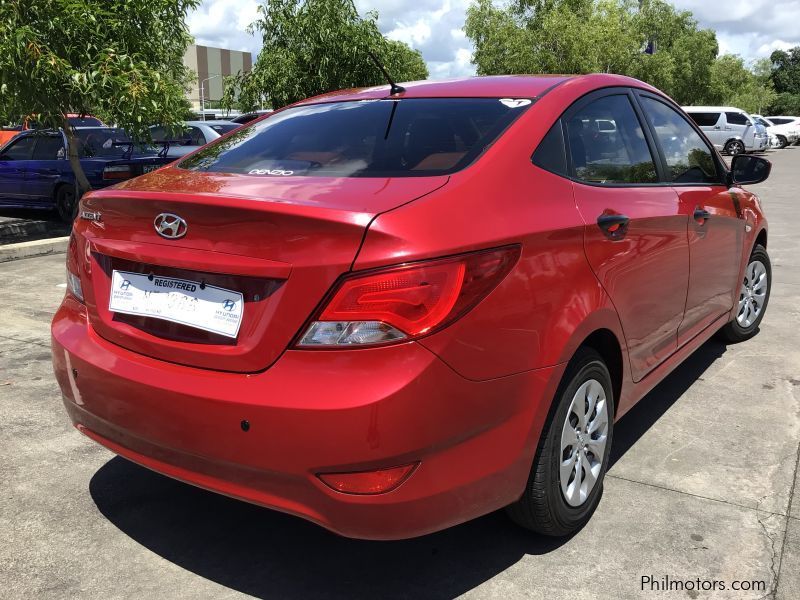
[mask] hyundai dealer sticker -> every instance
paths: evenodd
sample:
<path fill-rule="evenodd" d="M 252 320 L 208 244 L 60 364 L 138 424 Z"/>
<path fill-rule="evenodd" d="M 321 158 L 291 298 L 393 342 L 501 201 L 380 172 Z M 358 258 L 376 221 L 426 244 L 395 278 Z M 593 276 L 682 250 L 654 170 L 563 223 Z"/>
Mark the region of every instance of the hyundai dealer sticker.
<path fill-rule="evenodd" d="M 519 99 L 503 98 L 499 101 L 510 108 L 517 108 L 529 105 L 533 102 L 529 99 Z"/>

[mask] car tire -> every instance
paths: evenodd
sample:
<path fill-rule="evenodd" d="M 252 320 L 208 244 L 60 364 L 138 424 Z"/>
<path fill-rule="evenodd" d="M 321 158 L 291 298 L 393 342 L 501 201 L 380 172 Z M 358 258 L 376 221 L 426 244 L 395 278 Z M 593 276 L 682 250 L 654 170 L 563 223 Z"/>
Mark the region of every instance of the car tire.
<path fill-rule="evenodd" d="M 738 140 L 731 140 L 725 144 L 724 152 L 732 156 L 743 154 L 746 150 L 746 149 L 742 141 Z"/>
<path fill-rule="evenodd" d="M 58 187 L 55 196 L 55 202 L 56 210 L 61 220 L 68 223 L 74 221 L 77 211 L 78 202 L 77 202 L 74 188 L 70 185 L 62 185 Z"/>
<path fill-rule="evenodd" d="M 783 149 L 787 147 L 789 144 L 787 138 L 781 135 L 778 135 L 777 138 L 779 142 L 778 147 L 779 149 Z"/>
<path fill-rule="evenodd" d="M 755 246 L 749 258 L 740 291 L 736 317 L 719 331 L 719 338 L 729 343 L 737 343 L 750 339 L 755 335 L 767 309 L 771 288 L 771 263 L 766 249 L 760 244 Z"/>
<path fill-rule="evenodd" d="M 569 364 L 556 394 L 554 411 L 543 429 L 531 472 L 522 497 L 506 509 L 511 519 L 522 527 L 549 536 L 565 536 L 576 532 L 588 522 L 600 500 L 603 481 L 608 464 L 612 439 L 614 407 L 613 387 L 608 369 L 600 355 L 591 348 L 581 348 Z M 582 421 L 575 407 L 584 413 Z M 575 429 L 580 429 L 580 435 L 576 434 Z"/>

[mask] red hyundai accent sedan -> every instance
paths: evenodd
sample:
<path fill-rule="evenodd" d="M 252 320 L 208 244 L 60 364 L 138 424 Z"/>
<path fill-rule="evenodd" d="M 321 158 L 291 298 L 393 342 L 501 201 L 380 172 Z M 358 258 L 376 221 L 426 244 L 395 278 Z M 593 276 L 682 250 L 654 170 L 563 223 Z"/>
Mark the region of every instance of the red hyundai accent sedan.
<path fill-rule="evenodd" d="M 385 87 L 334 93 L 300 102 L 221 138 L 178 163 L 83 198 L 67 260 L 68 292 L 52 323 L 54 369 L 70 416 L 79 431 L 131 461 L 191 484 L 302 517 L 349 537 L 380 539 L 406 538 L 439 530 L 504 507 L 519 524 L 543 534 L 566 535 L 584 525 L 599 501 L 616 420 L 715 333 L 737 342 L 755 335 L 768 303 L 771 276 L 766 227 L 758 199 L 739 185 L 765 180 L 771 165 L 760 157 L 736 156 L 730 170 L 676 103 L 643 82 L 610 74 L 575 77 L 489 77 L 410 84 L 394 95 Z"/>

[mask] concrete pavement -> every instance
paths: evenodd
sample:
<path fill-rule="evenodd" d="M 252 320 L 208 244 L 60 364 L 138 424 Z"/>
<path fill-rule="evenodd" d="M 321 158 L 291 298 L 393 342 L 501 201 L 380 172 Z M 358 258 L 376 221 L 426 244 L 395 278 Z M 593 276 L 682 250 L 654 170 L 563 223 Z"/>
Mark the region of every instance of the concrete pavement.
<path fill-rule="evenodd" d="M 796 598 L 800 582 L 800 492 L 795 492 L 800 441 L 800 240 L 800 206 L 796 190 L 800 180 L 800 147 L 769 154 L 775 165 L 771 179 L 757 188 L 769 219 L 774 284 L 767 316 L 756 339 L 733 347 L 709 342 L 617 424 L 611 467 L 600 506 L 588 526 L 569 540 L 543 539 L 513 527 L 501 512 L 415 541 L 383 543 L 344 540 L 304 521 L 196 489 L 153 473 L 115 456 L 74 431 L 67 421 L 50 367 L 48 322 L 63 294 L 64 256 L 47 256 L 0 264 L 0 461 L 0 598 L 237 598 L 249 595 L 264 598 L 573 598 Z M 643 576 L 661 584 L 665 578 L 716 583 L 717 592 L 691 590 L 660 592 L 642 584 Z M 735 581 L 749 582 L 750 590 L 732 590 Z"/>

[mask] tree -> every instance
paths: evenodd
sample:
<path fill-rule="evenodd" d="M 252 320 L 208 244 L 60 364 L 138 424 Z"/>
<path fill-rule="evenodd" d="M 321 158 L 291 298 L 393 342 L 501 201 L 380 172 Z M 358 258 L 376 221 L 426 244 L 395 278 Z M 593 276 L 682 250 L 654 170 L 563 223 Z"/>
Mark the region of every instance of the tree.
<path fill-rule="evenodd" d="M 307 97 L 343 88 L 377 85 L 385 82 L 381 73 L 368 56 L 373 52 L 397 81 L 427 78 L 428 72 L 420 53 L 400 42 L 385 39 L 377 27 L 377 13 L 369 12 L 362 19 L 351 0 L 266 0 L 258 9 L 258 18 L 248 27 L 251 33 L 259 32 L 263 39 L 263 47 L 250 73 L 240 73 L 225 79 L 224 105 L 231 107 L 237 102 L 240 109 L 248 110 L 268 104 L 279 107 Z"/>
<path fill-rule="evenodd" d="M 800 45 L 787 51 L 777 50 L 770 57 L 770 79 L 777 93 L 769 110 L 772 114 L 781 115 L 800 115 Z"/>
<path fill-rule="evenodd" d="M 754 65 L 752 70 L 746 66 L 742 58 L 736 55 L 725 54 L 718 57 L 712 64 L 710 93 L 707 102 L 711 104 L 734 106 L 753 113 L 763 114 L 765 110 L 772 102 L 776 95 L 769 79 L 763 76 L 764 64 L 760 63 Z"/>
<path fill-rule="evenodd" d="M 800 45 L 787 51 L 778 50 L 772 53 L 770 57 L 773 67 L 771 78 L 777 92 L 781 93 L 800 94 Z"/>
<path fill-rule="evenodd" d="M 490 0 L 475 0 L 468 10 L 465 31 L 476 47 L 473 60 L 479 74 L 520 73 L 572 73 L 611 72 L 629 75 L 649 82 L 671 95 L 679 102 L 689 102 L 706 94 L 709 83 L 711 65 L 719 50 L 713 31 L 700 29 L 689 11 L 679 11 L 663 0 L 536 0 L 513 0 L 506 8 L 498 7 Z"/>
<path fill-rule="evenodd" d="M 44 126 L 63 129 L 69 141 L 69 158 L 81 193 L 91 187 L 79 163 L 73 130 L 64 115 L 71 112 L 96 115 L 127 130 L 135 139 L 149 139 L 148 125 L 152 123 L 177 124 L 185 109 L 184 92 L 192 76 L 181 60 L 191 39 L 185 23 L 187 12 L 199 5 L 199 0 L 13 0 L 0 0 L 0 114 L 24 116 L 30 115 Z"/>

